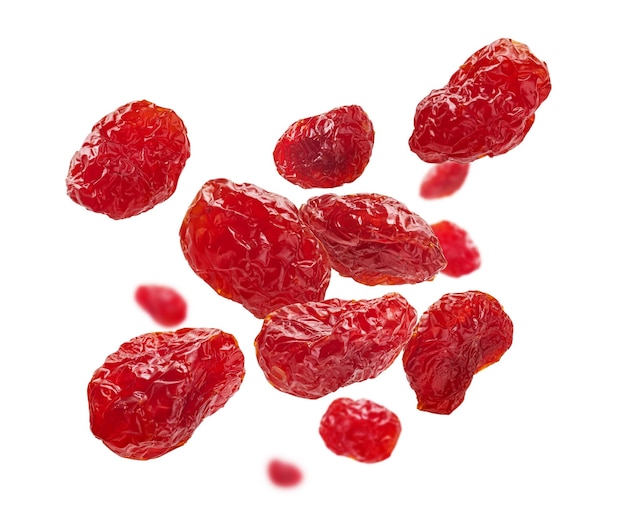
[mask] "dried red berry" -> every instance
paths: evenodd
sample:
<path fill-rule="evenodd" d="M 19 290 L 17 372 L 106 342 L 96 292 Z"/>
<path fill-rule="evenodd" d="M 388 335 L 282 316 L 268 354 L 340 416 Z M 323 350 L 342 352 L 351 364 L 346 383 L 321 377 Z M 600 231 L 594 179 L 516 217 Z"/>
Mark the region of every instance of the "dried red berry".
<path fill-rule="evenodd" d="M 371 157 L 374 141 L 374 131 L 372 123 L 367 115 L 360 106 L 353 105 L 340 107 L 319 115 L 300 120 L 292 124 L 279 139 L 274 151 L 274 160 L 279 174 L 292 183 L 304 188 L 328 188 L 335 187 L 354 181 L 363 173 Z"/>
<path fill-rule="evenodd" d="M 203 419 L 223 407 L 239 388 L 244 376 L 244 357 L 234 337 L 217 329 L 187 329 L 170 332 L 160 332 L 141 335 L 121 345 L 119 350 L 107 357 L 103 365 L 95 371 L 87 389 L 91 429 L 94 435 L 116 454 L 130 459 L 145 460 L 159 457 L 186 443 Z"/>
<path fill-rule="evenodd" d="M 460 277 L 475 271 L 480 267 L 481 263 L 480 253 L 466 230 L 454 223 L 449 221 L 441 221 L 431 225 L 432 229 L 438 238 L 445 257 L 447 261 L 447 266 L 441 272 L 452 277 Z"/>
<path fill-rule="evenodd" d="M 351 301 L 337 299 L 289 305 L 273 312 L 265 319 L 262 328 L 255 341 L 258 362 L 268 381 L 279 390 L 295 396 L 311 399 L 319 398 L 344 386 L 376 377 L 389 367 L 405 346 L 416 324 L 417 316 L 415 311 L 402 296 L 395 292 L 376 299 Z"/>
<path fill-rule="evenodd" d="M 443 88 L 434 90 L 417 105 L 414 120 L 414 131 L 409 140 L 410 149 L 426 162 L 439 163 L 446 161 L 469 162 L 482 157 L 500 155 L 520 144 L 533 124 L 535 112 L 551 91 L 550 78 L 546 64 L 534 56 L 526 45 L 509 39 L 499 39 L 471 55 Z"/>
<path fill-rule="evenodd" d="M 66 182 L 68 195 L 74 201 L 92 211 L 105 214 L 114 219 L 122 219 L 137 215 L 150 209 L 169 198 L 175 191 L 179 177 L 190 154 L 187 131 L 181 119 L 173 111 L 144 100 L 126 104 L 100 120 L 93 128 L 81 148 L 72 158 Z"/>
<path fill-rule="evenodd" d="M 158 285 L 140 285 L 135 292 L 135 298 L 137 302 L 153 319 L 157 323 L 165 327 L 172 327 L 180 324 L 185 320 L 187 312 L 187 304 L 184 298 L 174 289 L 170 287 Z"/>
<path fill-rule="evenodd" d="M 373 463 L 382 461 L 390 457 L 398 441 L 401 431 L 401 424 L 397 415 L 383 406 L 366 399 L 354 400 L 347 398 L 339 398 L 331 403 L 321 420 L 319 432 L 328 449 L 337 455 L 349 457 L 360 462 Z"/>
<path fill-rule="evenodd" d="M 291 463 L 276 459 L 272 459 L 268 465 L 268 475 L 271 481 L 277 486 L 286 488 L 289 487 L 293 487 L 298 485 L 302 482 L 303 474 L 299 467 Z"/>
<path fill-rule="evenodd" d="M 191 268 L 220 295 L 240 303 L 256 317 L 262 318 L 275 309 L 297 302 L 316 301 L 323 299 L 330 280 L 330 265 L 326 252 L 311 231 L 300 222 L 297 209 L 288 199 L 248 183 L 237 184 L 225 179 L 215 179 L 205 183 L 186 213 L 180 231 L 181 248 Z"/>
<path fill-rule="evenodd" d="M 342 196 L 327 194 L 308 200 L 300 209 L 300 216 L 303 222 L 308 225 L 327 250 L 333 268 L 342 275 L 367 285 L 416 283 L 432 279 L 447 264 L 437 239 L 428 223 L 411 211 L 402 203 L 390 197 L 377 194 L 357 194 Z"/>
<path fill-rule="evenodd" d="M 403 354 L 403 364 L 409 382 L 417 397 L 419 410 L 442 414 L 448 414 L 455 410 L 463 401 L 474 374 L 499 360 L 512 344 L 513 323 L 496 299 L 485 293 L 477 291 L 446 294 L 423 314 L 412 337 Z"/>
<path fill-rule="evenodd" d="M 459 163 L 452 161 L 440 163 L 432 167 L 426 174 L 422 182 L 420 189 L 420 194 L 422 198 L 429 199 L 433 199 L 445 197 L 452 195 L 459 190 L 465 181 L 469 171 L 470 163 Z"/>

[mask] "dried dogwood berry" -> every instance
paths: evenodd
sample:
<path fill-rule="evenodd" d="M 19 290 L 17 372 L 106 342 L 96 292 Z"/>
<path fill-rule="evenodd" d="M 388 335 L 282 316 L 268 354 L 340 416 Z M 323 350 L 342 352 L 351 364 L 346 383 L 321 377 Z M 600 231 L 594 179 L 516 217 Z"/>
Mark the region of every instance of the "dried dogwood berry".
<path fill-rule="evenodd" d="M 266 191 L 250 183 L 237 184 L 225 179 L 214 179 L 204 184 L 187 211 L 180 229 L 180 239 L 183 252 L 191 268 L 220 295 L 240 303 L 256 317 L 261 318 L 276 309 L 293 303 L 322 300 L 328 286 L 331 272 L 327 253 L 310 230 L 300 222 L 297 207 L 286 198 Z"/>
<path fill-rule="evenodd" d="M 272 459 L 268 465 L 268 475 L 272 483 L 279 487 L 287 488 L 296 486 L 300 484 L 303 478 L 303 474 L 300 468 L 294 464 L 277 459 Z"/>
<path fill-rule="evenodd" d="M 141 335 L 121 345 L 119 350 L 107 357 L 103 365 L 95 371 L 87 389 L 91 430 L 109 448 L 120 456 L 132 459 L 145 460 L 159 457 L 186 443 L 203 419 L 223 407 L 239 388 L 244 376 L 244 357 L 234 337 L 217 329 L 187 329 L 170 332 L 158 332 Z"/>
<path fill-rule="evenodd" d="M 452 161 L 440 163 L 430 168 L 424 178 L 420 187 L 420 194 L 422 198 L 429 199 L 435 199 L 445 197 L 452 195 L 458 191 L 466 180 L 469 171 L 470 163 L 459 163 Z"/>
<path fill-rule="evenodd" d="M 303 222 L 308 225 L 327 250 L 332 267 L 342 275 L 367 285 L 416 283 L 432 279 L 447 263 L 438 241 L 429 224 L 418 215 L 412 212 L 402 203 L 388 196 L 368 193 L 342 196 L 327 194 L 309 199 L 300 209 L 300 216 Z"/>
<path fill-rule="evenodd" d="M 414 118 L 414 130 L 409 141 L 410 149 L 426 162 L 439 163 L 446 161 L 469 162 L 482 157 L 503 154 L 520 144 L 533 124 L 536 110 L 552 90 L 547 65 L 534 56 L 526 45 L 503 37 L 473 53 L 443 88 L 434 90 L 418 104 Z"/>
<path fill-rule="evenodd" d="M 417 397 L 419 410 L 441 414 L 448 414 L 455 410 L 463 401 L 474 374 L 499 360 L 512 344 L 513 324 L 497 300 L 488 294 L 477 291 L 446 294 L 429 308 L 421 317 L 414 333 L 403 354 L 403 364 L 409 382 Z"/>
<path fill-rule="evenodd" d="M 321 420 L 319 431 L 322 438 L 328 449 L 337 455 L 349 457 L 363 463 L 373 463 L 382 461 L 390 457 L 398 441 L 401 431 L 401 424 L 397 415 L 385 407 L 366 399 L 354 400 L 347 398 L 339 398 L 331 403 Z"/>
<path fill-rule="evenodd" d="M 72 200 L 92 211 L 105 214 L 114 219 L 128 218 L 149 210 L 170 197 L 176 189 L 179 177 L 191 152 L 185 125 L 174 111 L 160 107 L 148 101 L 142 100 L 124 105 L 96 123 L 81 148 L 72 158 L 66 180 L 67 192 Z"/>
<path fill-rule="evenodd" d="M 452 277 L 461 277 L 477 270 L 480 266 L 481 262 L 480 253 L 466 230 L 451 221 L 442 221 L 430 225 L 437 236 L 447 262 L 447 267 L 440 272 Z"/>
<path fill-rule="evenodd" d="M 363 173 L 371 157 L 374 141 L 374 131 L 372 123 L 367 115 L 359 105 L 340 107 L 319 115 L 300 120 L 292 124 L 279 139 L 273 154 L 276 167 L 280 175 L 290 182 L 304 188 L 332 188 L 354 181 Z"/>
<path fill-rule="evenodd" d="M 273 312 L 267 316 L 255 341 L 258 362 L 268 381 L 279 390 L 295 396 L 311 399 L 319 398 L 347 385 L 376 377 L 389 367 L 406 345 L 417 322 L 416 312 L 402 296 L 395 292 L 376 299 L 347 301 L 338 299 L 289 305 Z"/>
<path fill-rule="evenodd" d="M 172 327 L 180 324 L 185 320 L 187 312 L 187 304 L 184 298 L 173 288 L 161 285 L 140 285 L 135 292 L 135 300 L 153 319 L 157 323 L 165 327 Z"/>

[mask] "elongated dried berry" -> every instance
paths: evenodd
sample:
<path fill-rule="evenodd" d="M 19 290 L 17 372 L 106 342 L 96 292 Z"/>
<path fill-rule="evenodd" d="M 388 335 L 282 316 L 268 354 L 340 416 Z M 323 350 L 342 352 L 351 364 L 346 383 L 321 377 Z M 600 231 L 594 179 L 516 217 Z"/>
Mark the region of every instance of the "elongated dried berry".
<path fill-rule="evenodd" d="M 274 161 L 279 174 L 292 183 L 304 188 L 332 188 L 354 181 L 363 173 L 371 157 L 374 141 L 374 131 L 372 123 L 367 115 L 360 106 L 353 105 L 340 107 L 319 115 L 300 120 L 292 124 L 280 138 L 274 150 Z"/>
<path fill-rule="evenodd" d="M 300 468 L 294 464 L 277 459 L 272 459 L 268 465 L 268 475 L 272 483 L 279 487 L 288 488 L 296 486 L 302 482 L 303 474 Z"/>
<path fill-rule="evenodd" d="M 96 123 L 81 148 L 72 158 L 66 182 L 68 195 L 75 202 L 94 212 L 105 214 L 114 219 L 128 218 L 149 210 L 167 199 L 174 193 L 181 173 L 191 153 L 186 129 L 182 121 L 174 111 L 160 107 L 148 101 L 142 100 L 124 105 Z"/>
<path fill-rule="evenodd" d="M 135 292 L 135 299 L 140 306 L 152 317 L 155 322 L 165 327 L 172 327 L 180 324 L 185 320 L 187 312 L 187 304 L 184 298 L 174 289 L 170 287 L 159 285 L 140 285 Z"/>
<path fill-rule="evenodd" d="M 480 254 L 476 246 L 466 230 L 451 221 L 442 221 L 430 225 L 437 236 L 447 262 L 446 268 L 442 270 L 442 273 L 452 277 L 460 277 L 473 272 L 479 268 L 481 264 L 481 259 Z"/>
<path fill-rule="evenodd" d="M 319 430 L 321 436 L 328 449 L 338 455 L 348 457 L 364 463 L 373 463 L 382 461 L 390 457 L 396 445 L 401 433 L 401 424 L 397 415 L 385 407 L 366 399 L 354 400 L 347 398 L 339 398 L 331 403 L 321 420 Z"/>
<path fill-rule="evenodd" d="M 420 187 L 420 194 L 422 198 L 429 199 L 434 199 L 446 197 L 452 195 L 458 191 L 466 180 L 469 171 L 470 163 L 459 163 L 452 161 L 440 163 L 432 167 L 426 174 Z"/>
<path fill-rule="evenodd" d="M 223 407 L 239 388 L 244 376 L 244 357 L 234 337 L 217 329 L 181 329 L 174 332 L 160 332 L 141 335 L 121 345 L 119 350 L 109 356 L 101 367 L 95 371 L 87 389 L 91 429 L 94 435 L 116 454 L 130 459 L 145 460 L 159 457 L 186 443 L 203 419 Z"/>
<path fill-rule="evenodd" d="M 478 291 L 446 294 L 423 314 L 412 337 L 403 354 L 403 364 L 409 382 L 417 397 L 419 410 L 441 414 L 448 414 L 455 410 L 463 401 L 474 374 L 499 360 L 512 344 L 513 324 L 497 300 L 488 294 Z"/>
<path fill-rule="evenodd" d="M 453 161 L 466 163 L 485 156 L 493 156 L 505 153 L 521 143 L 533 124 L 536 110 L 552 90 L 547 65 L 534 56 L 526 45 L 512 40 L 502 38 L 472 54 L 443 88 L 434 90 L 418 104 L 414 118 L 414 130 L 409 141 L 410 149 L 424 161 L 434 163 Z"/>
<path fill-rule="evenodd" d="M 267 316 L 255 341 L 258 362 L 268 381 L 279 390 L 295 396 L 311 399 L 319 398 L 347 385 L 376 377 L 389 367 L 405 346 L 417 322 L 416 312 L 400 294 L 392 293 L 376 299 L 351 301 L 337 299 L 289 305 L 273 312 Z"/>
<path fill-rule="evenodd" d="M 205 183 L 186 213 L 180 231 L 181 248 L 191 268 L 220 295 L 240 303 L 256 317 L 262 318 L 272 311 L 289 304 L 323 299 L 330 280 L 330 264 L 325 250 L 310 230 L 300 222 L 297 207 L 286 198 L 266 191 L 252 184 L 237 184 L 225 179 L 215 179 Z"/>
<path fill-rule="evenodd" d="M 357 194 L 342 196 L 326 194 L 308 200 L 300 209 L 300 217 L 316 235 L 328 252 L 332 267 L 342 275 L 367 285 L 416 283 L 432 279 L 447 264 L 438 241 L 429 224 L 418 215 L 412 212 L 402 203 L 390 197 L 377 194 Z"/>

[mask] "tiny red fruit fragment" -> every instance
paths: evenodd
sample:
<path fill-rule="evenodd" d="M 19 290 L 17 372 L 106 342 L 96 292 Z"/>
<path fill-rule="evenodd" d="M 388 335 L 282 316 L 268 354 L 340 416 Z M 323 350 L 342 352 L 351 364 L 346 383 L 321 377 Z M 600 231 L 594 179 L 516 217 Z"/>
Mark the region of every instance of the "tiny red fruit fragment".
<path fill-rule="evenodd" d="M 338 299 L 289 305 L 273 312 L 267 316 L 255 341 L 258 362 L 268 381 L 278 390 L 299 397 L 311 399 L 319 398 L 347 385 L 376 377 L 389 367 L 404 348 L 417 322 L 417 314 L 411 305 L 400 294 L 392 293 L 376 299 L 347 301 Z"/>
<path fill-rule="evenodd" d="M 396 414 L 383 406 L 366 399 L 354 400 L 347 398 L 339 398 L 331 403 L 321 420 L 319 431 L 322 438 L 328 449 L 338 455 L 348 457 L 364 463 L 374 463 L 382 461 L 390 457 L 398 441 L 401 431 L 401 423 Z"/>
<path fill-rule="evenodd" d="M 297 121 L 288 128 L 278 141 L 273 154 L 276 167 L 280 175 L 290 182 L 304 188 L 332 188 L 354 181 L 363 173 L 371 157 L 374 141 L 374 131 L 372 123 L 362 108 L 356 105 L 338 107 L 322 114 Z"/>
<path fill-rule="evenodd" d="M 414 118 L 414 130 L 409 141 L 410 149 L 424 161 L 432 163 L 451 161 L 467 163 L 482 157 L 504 154 L 521 143 L 533 124 L 536 111 L 550 93 L 551 85 L 547 65 L 532 54 L 526 45 L 506 38 L 502 38 L 482 48 L 470 56 L 443 88 L 434 90 L 418 104 Z"/>
<path fill-rule="evenodd" d="M 365 193 L 342 196 L 327 194 L 309 199 L 300 209 L 300 218 L 315 234 L 327 250 L 332 267 L 341 274 L 366 285 L 418 283 L 432 279 L 447 263 L 438 241 L 429 224 L 396 199 L 379 194 Z"/>
<path fill-rule="evenodd" d="M 446 197 L 452 195 L 458 191 L 466 180 L 469 171 L 470 163 L 459 163 L 452 161 L 436 164 L 426 174 L 420 187 L 420 194 L 422 198 L 429 199 L 434 199 Z"/>
<path fill-rule="evenodd" d="M 174 289 L 170 287 L 159 285 L 140 285 L 135 292 L 135 300 L 153 319 L 157 323 L 165 327 L 173 327 L 180 324 L 185 320 L 187 312 L 187 304 L 184 298 Z"/>
<path fill-rule="evenodd" d="M 226 179 L 214 179 L 205 183 L 191 204 L 183 220 L 180 230 L 181 247 L 187 261 L 193 270 L 220 295 L 240 303 L 256 317 L 263 318 L 272 311 L 292 303 L 323 300 L 329 283 L 331 270 L 327 253 L 313 234 L 299 219 L 297 207 L 287 199 L 249 183 L 237 184 Z"/>
<path fill-rule="evenodd" d="M 270 479 L 276 486 L 285 488 L 297 486 L 302 482 L 303 474 L 300 468 L 294 464 L 277 459 L 272 459 L 268 465 L 268 475 Z"/>
<path fill-rule="evenodd" d="M 123 219 L 138 215 L 166 200 L 174 193 L 181 173 L 190 155 L 190 148 L 185 125 L 174 111 L 160 107 L 148 101 L 142 100 L 124 105 L 96 123 L 81 148 L 72 158 L 66 180 L 67 192 L 71 199 L 91 211 L 105 214 L 114 219 Z"/>
<path fill-rule="evenodd" d="M 445 257 L 447 261 L 447 266 L 440 272 L 452 277 L 461 277 L 477 270 L 481 264 L 481 260 L 480 253 L 466 230 L 451 221 L 442 221 L 430 225 L 438 238 Z"/>
<path fill-rule="evenodd" d="M 87 389 L 91 430 L 110 450 L 123 457 L 139 460 L 153 459 L 185 444 L 203 419 L 223 407 L 239 388 L 244 376 L 244 357 L 234 337 L 217 329 L 186 329 L 173 332 L 158 332 L 141 335 L 121 345 L 118 351 L 108 356 L 103 365 L 95 371 Z"/>
<path fill-rule="evenodd" d="M 513 335 L 513 323 L 497 300 L 488 294 L 478 291 L 446 294 L 426 311 L 419 320 L 417 327 L 403 354 L 403 365 L 409 382 L 417 397 L 419 410 L 440 414 L 450 414 L 462 403 L 475 373 L 498 361 L 511 346 Z"/>

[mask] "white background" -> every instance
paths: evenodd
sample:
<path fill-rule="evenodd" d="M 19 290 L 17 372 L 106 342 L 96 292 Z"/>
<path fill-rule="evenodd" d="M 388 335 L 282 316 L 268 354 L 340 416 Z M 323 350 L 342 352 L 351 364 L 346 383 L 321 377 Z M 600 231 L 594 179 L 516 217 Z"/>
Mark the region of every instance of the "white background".
<path fill-rule="evenodd" d="M 623 180 L 624 176 L 623 19 L 611 2 L 491 2 L 276 2 L 147 2 L 14 2 L 0 7 L 2 187 L 0 193 L 2 259 L 1 428 L 1 524 L 332 524 L 602 524 L 624 524 L 624 377 Z M 481 289 L 497 297 L 515 322 L 515 343 L 502 360 L 476 377 L 462 406 L 449 417 L 418 412 L 399 360 L 377 379 L 343 389 L 336 396 L 368 397 L 389 407 L 400 416 L 404 430 L 392 458 L 377 465 L 363 465 L 327 452 L 317 432 L 319 420 L 334 395 L 313 402 L 278 393 L 266 382 L 255 361 L 253 341 L 262 323 L 238 305 L 220 298 L 189 269 L 179 248 L 178 228 L 189 203 L 204 181 L 218 176 L 257 184 L 301 203 L 319 192 L 293 187 L 276 174 L 271 154 L 277 139 L 291 122 L 344 104 L 361 104 L 377 130 L 373 157 L 362 178 L 336 192 L 376 191 L 397 197 L 430 222 L 448 218 L 467 228 L 483 254 L 482 269 L 462 279 L 439 276 L 431 283 L 401 287 L 368 288 L 333 275 L 327 297 L 369 298 L 397 289 L 421 312 L 446 292 Z M 186 445 L 157 460 L 138 462 L 119 458 L 89 433 L 86 387 L 93 372 L 124 340 L 159 328 L 133 302 L 134 287 L 146 281 L 173 285 L 189 300 L 188 326 L 217 327 L 235 334 L 245 354 L 247 374 L 241 389 L 225 408 L 205 421 Z M 554 88 L 523 144 L 505 155 L 473 163 L 466 185 L 453 197 L 427 203 L 418 197 L 418 186 L 428 167 L 407 149 L 415 105 L 432 89 L 441 87 L 470 54 L 501 36 L 523 41 L 549 66 Z M 118 222 L 79 207 L 65 195 L 68 162 L 96 121 L 119 106 L 139 98 L 176 110 L 188 127 L 192 153 L 174 196 L 148 213 Z M 265 465 L 273 455 L 296 462 L 305 471 L 305 483 L 293 490 L 276 489 L 266 480 Z"/>

